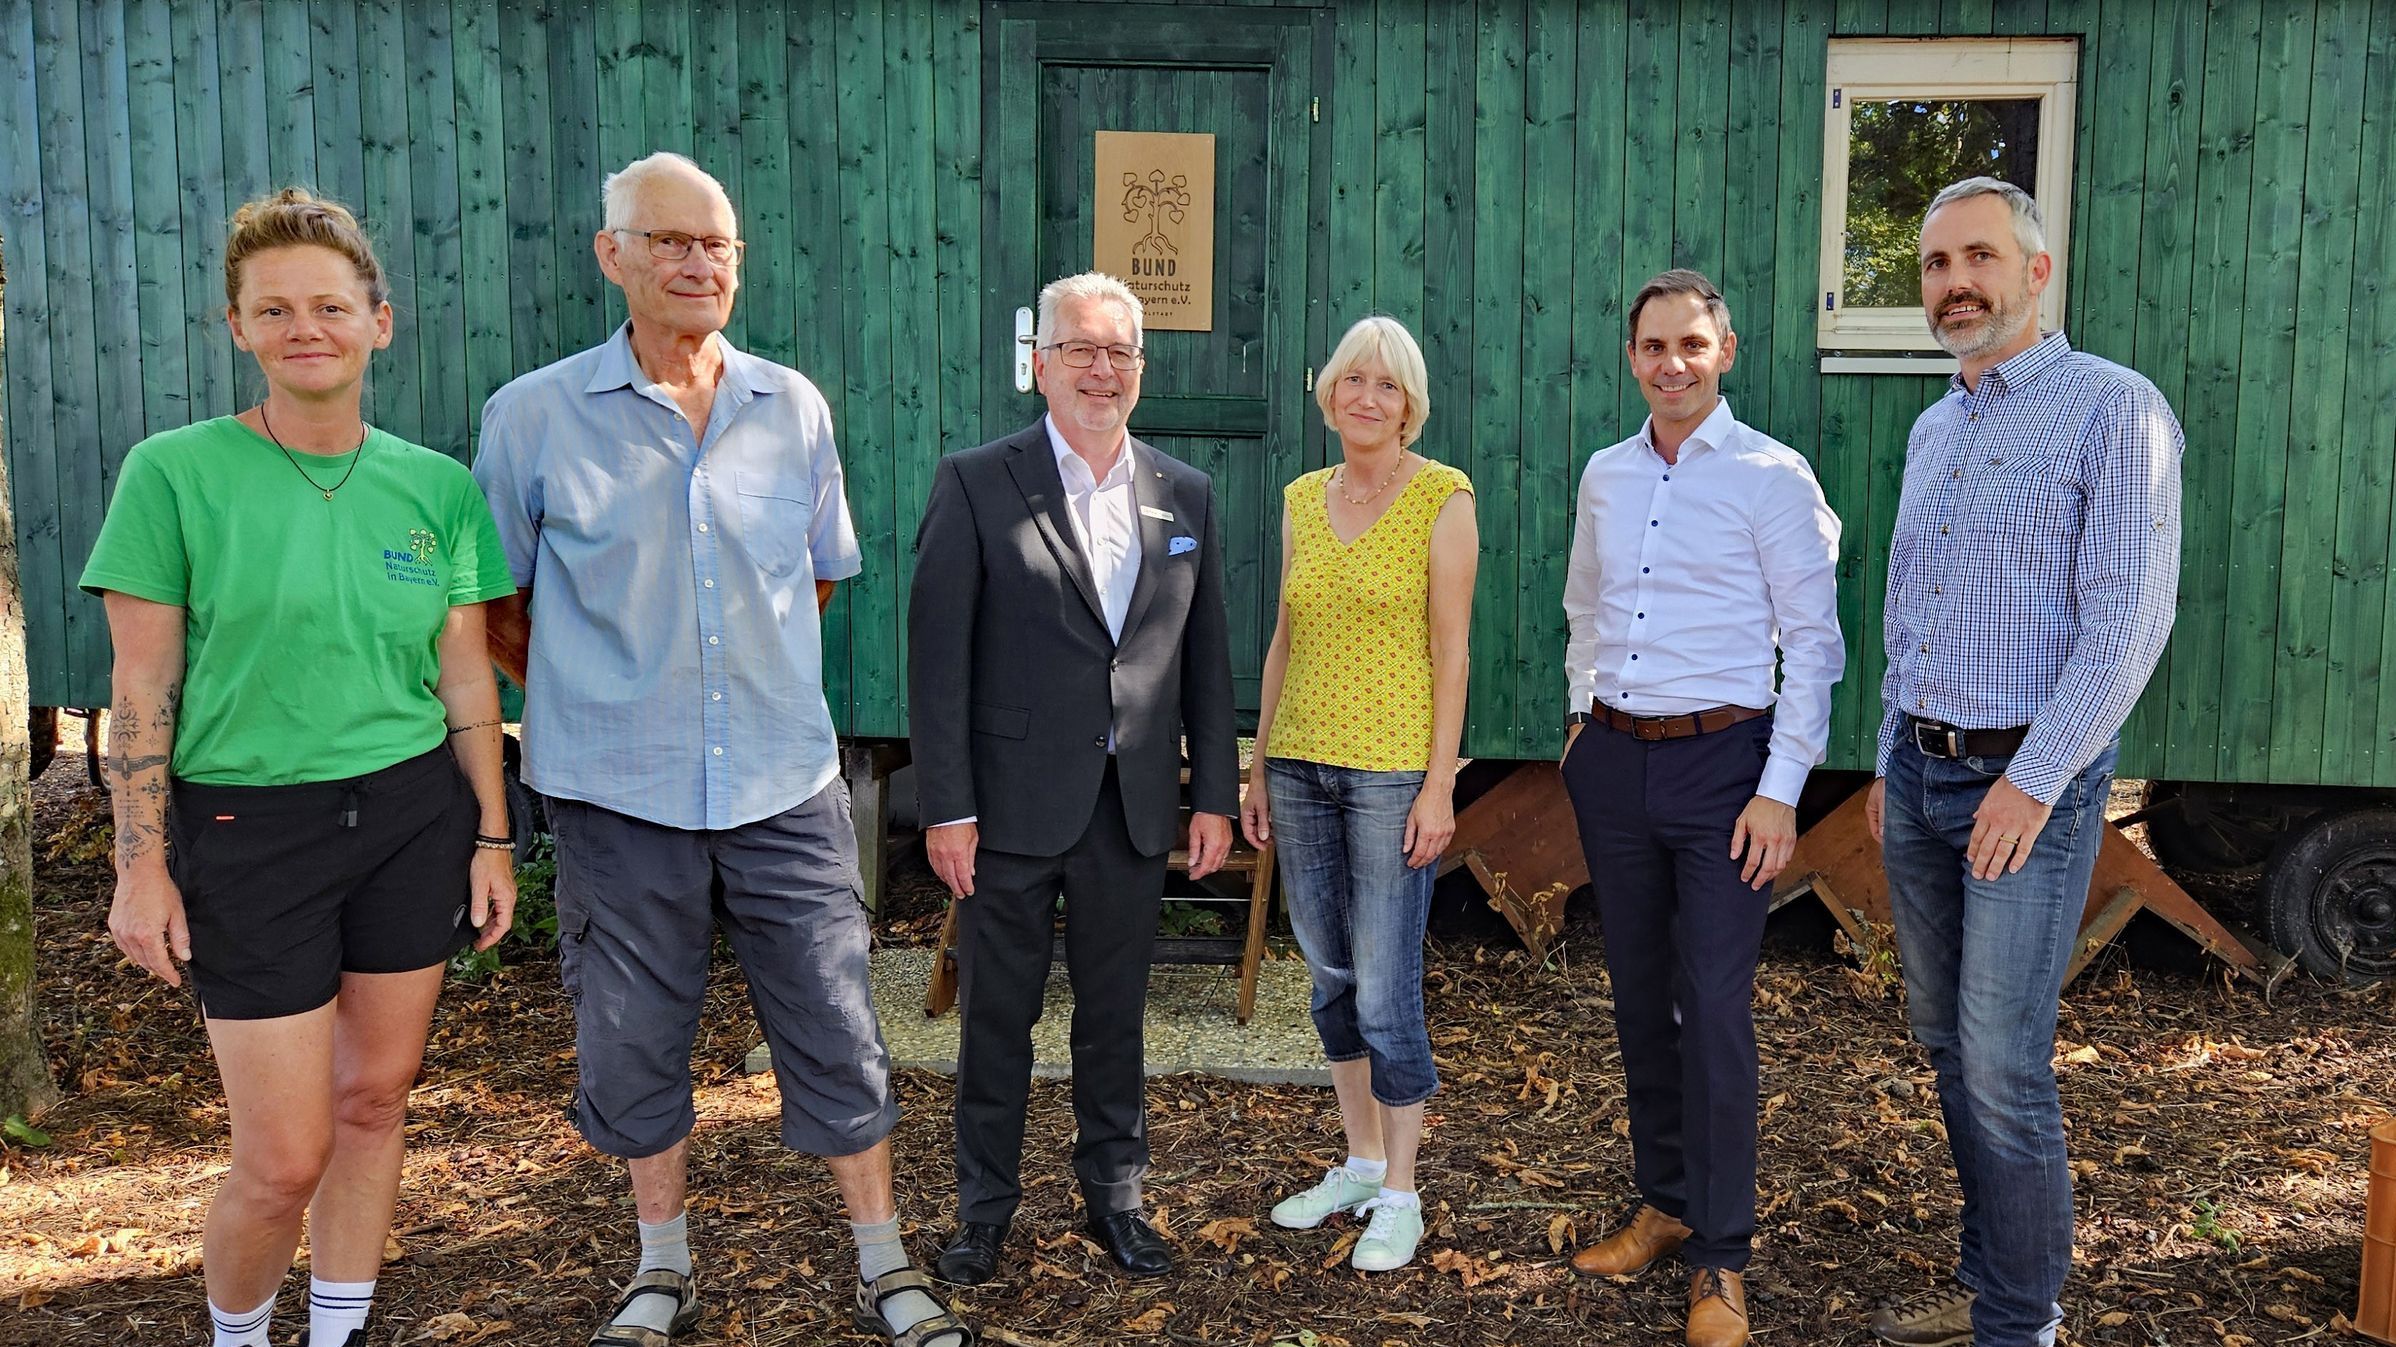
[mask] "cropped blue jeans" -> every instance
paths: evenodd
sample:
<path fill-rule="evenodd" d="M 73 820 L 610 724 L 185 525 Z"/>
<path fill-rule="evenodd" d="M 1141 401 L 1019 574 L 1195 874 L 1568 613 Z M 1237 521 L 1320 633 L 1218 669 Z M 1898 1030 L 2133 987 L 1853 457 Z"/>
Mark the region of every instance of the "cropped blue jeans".
<path fill-rule="evenodd" d="M 1273 834 L 1288 913 L 1313 981 L 1312 1015 L 1328 1061 L 1370 1060 L 1372 1096 L 1386 1107 L 1405 1107 L 1425 1101 L 1438 1087 L 1422 1004 L 1423 947 L 1436 866 L 1409 867 L 1402 847 L 1407 817 L 1426 777 L 1423 771 L 1369 771 L 1285 758 L 1269 758 L 1267 777 Z"/>

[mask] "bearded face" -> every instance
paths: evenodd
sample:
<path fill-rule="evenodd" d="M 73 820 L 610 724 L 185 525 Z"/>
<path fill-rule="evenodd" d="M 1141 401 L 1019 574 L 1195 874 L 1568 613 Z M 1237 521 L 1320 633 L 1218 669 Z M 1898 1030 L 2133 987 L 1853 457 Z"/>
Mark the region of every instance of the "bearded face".
<path fill-rule="evenodd" d="M 2009 354 L 2036 323 L 2040 297 L 2051 275 L 2052 260 L 2046 253 L 2026 251 L 2015 231 L 2011 208 L 2001 196 L 1985 195 L 1954 201 L 1936 210 L 1925 222 L 1922 234 L 1922 293 L 1925 316 L 1935 341 L 1961 361 L 1976 361 L 2001 352 Z"/>

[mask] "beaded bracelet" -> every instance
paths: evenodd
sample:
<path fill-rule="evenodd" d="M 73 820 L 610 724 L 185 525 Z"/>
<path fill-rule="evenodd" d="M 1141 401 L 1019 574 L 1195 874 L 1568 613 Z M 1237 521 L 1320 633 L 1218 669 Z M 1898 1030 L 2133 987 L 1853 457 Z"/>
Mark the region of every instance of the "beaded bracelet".
<path fill-rule="evenodd" d="M 475 846 L 482 849 L 499 850 L 513 850 L 516 842 L 512 836 L 494 836 L 477 834 L 475 838 Z"/>

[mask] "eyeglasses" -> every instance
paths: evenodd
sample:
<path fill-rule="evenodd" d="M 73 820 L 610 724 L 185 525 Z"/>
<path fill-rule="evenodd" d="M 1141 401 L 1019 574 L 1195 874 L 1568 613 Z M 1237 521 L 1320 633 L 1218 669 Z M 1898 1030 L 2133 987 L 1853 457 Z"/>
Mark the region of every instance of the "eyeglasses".
<path fill-rule="evenodd" d="M 1074 368 L 1090 368 L 1095 364 L 1098 354 L 1103 351 L 1110 366 L 1119 371 L 1130 371 L 1138 368 L 1144 362 L 1144 353 L 1141 347 L 1128 345 L 1101 345 L 1084 341 L 1070 341 L 1051 344 L 1038 349 L 1057 352 L 1059 358 L 1066 366 Z"/>
<path fill-rule="evenodd" d="M 680 231 L 627 229 L 611 231 L 646 238 L 651 255 L 659 260 L 680 261 L 688 257 L 695 244 L 708 261 L 720 266 L 733 267 L 738 265 L 746 245 L 744 241 L 712 235 L 694 235 Z"/>

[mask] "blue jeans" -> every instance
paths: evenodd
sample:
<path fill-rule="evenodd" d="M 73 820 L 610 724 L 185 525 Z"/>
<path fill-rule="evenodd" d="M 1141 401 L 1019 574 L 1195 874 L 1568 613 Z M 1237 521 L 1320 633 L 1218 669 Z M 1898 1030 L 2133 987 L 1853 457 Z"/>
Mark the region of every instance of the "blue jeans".
<path fill-rule="evenodd" d="M 1267 760 L 1272 831 L 1290 920 L 1313 978 L 1312 1015 L 1328 1061 L 1370 1060 L 1372 1094 L 1383 1106 L 1406 1107 L 1430 1098 L 1438 1084 L 1426 1027 L 1422 993 L 1424 940 L 1437 866 L 1409 867 L 1402 844 L 1408 815 L 1426 777 L 1423 771 L 1367 771 L 1286 758 Z"/>
<path fill-rule="evenodd" d="M 1957 1280 L 1978 1293 L 1972 1320 L 1977 1347 L 2052 1347 L 2061 1319 L 2059 1295 L 2072 1261 L 2073 1203 L 2061 1108 L 2052 1063 L 2058 1002 L 2106 825 L 2104 811 L 2117 755 L 2112 745 L 2065 786 L 2021 871 L 1986 882 L 1972 878 L 1964 857 L 1976 809 L 2009 758 L 1934 759 L 1902 739 L 1892 755 L 1885 786 L 1884 856 L 1912 1027 L 1931 1058 L 1964 1202 Z"/>

